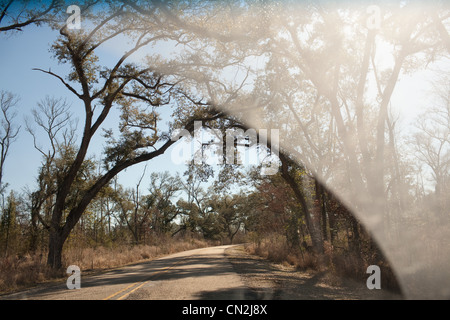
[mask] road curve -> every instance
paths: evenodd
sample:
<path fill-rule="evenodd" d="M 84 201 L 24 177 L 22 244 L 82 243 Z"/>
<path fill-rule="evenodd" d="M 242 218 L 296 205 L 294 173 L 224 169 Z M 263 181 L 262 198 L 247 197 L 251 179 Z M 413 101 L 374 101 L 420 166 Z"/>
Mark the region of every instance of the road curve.
<path fill-rule="evenodd" d="M 231 246 L 218 246 L 191 250 L 174 254 L 146 262 L 124 267 L 100 274 L 85 277 L 81 269 L 81 288 L 69 290 L 64 282 L 58 285 L 42 285 L 32 289 L 0 297 L 1 300 L 19 299 L 36 300 L 121 300 L 128 299 L 137 300 L 156 299 L 173 300 L 196 299 L 252 299 L 252 292 L 245 286 L 240 277 L 235 271 L 225 255 L 225 250 Z"/>

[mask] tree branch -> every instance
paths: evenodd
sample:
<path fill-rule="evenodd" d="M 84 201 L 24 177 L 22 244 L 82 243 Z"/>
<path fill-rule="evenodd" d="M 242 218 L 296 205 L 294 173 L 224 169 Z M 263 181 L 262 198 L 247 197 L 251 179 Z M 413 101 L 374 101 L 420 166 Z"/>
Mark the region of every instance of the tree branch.
<path fill-rule="evenodd" d="M 40 71 L 44 73 L 49 74 L 57 78 L 73 93 L 80 99 L 83 100 L 83 96 L 78 93 L 75 89 L 66 82 L 65 82 L 63 78 L 56 74 L 50 71 L 51 70 L 47 71 L 39 68 L 34 68 L 31 70 Z"/>

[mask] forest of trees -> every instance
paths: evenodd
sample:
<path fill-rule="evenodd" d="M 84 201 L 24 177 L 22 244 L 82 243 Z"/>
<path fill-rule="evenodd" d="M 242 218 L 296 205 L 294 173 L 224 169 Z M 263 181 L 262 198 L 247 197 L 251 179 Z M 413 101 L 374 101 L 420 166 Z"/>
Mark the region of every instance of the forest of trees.
<path fill-rule="evenodd" d="M 53 79 L 80 103 L 70 106 L 64 97 L 54 97 L 51 90 L 38 99 L 26 122 L 16 117 L 22 92 L 1 91 L 0 184 L 2 195 L 0 234 L 0 259 L 44 253 L 47 265 L 55 270 L 64 267 L 63 252 L 67 246 L 100 247 L 151 245 L 163 238 L 183 239 L 195 238 L 223 243 L 252 242 L 262 251 L 266 239 L 282 242 L 283 250 L 302 261 L 301 266 L 325 265 L 355 276 L 363 275 L 368 264 L 384 266 L 387 274 L 396 274 L 404 290 L 415 293 L 419 284 L 427 283 L 427 293 L 448 283 L 448 245 L 450 174 L 450 132 L 449 7 L 439 0 L 423 8 L 414 1 L 383 4 L 380 26 L 368 28 L 366 6 L 336 8 L 330 5 L 243 1 L 209 2 L 85 1 L 79 3 L 84 27 L 80 30 L 67 28 L 66 2 L 56 1 L 26 3 L 17 9 L 12 1 L 0 1 L 0 32 L 20 37 L 30 25 L 47 25 L 57 33 L 49 52 L 57 62 L 70 68 L 68 74 L 58 74 L 46 66 L 36 66 L 35 71 Z M 118 183 L 118 176 L 134 165 L 148 163 L 170 150 L 178 141 L 170 137 L 177 128 L 194 134 L 196 121 L 225 135 L 226 129 L 280 128 L 279 170 L 275 175 L 262 175 L 260 168 L 227 163 L 215 166 L 193 161 L 179 174 L 145 168 L 132 189 Z M 436 63 L 430 99 L 406 131 L 402 129 L 400 114 L 395 111 L 393 96 L 401 76 L 432 67 Z M 3 174 L 14 155 L 9 151 L 19 135 L 28 135 L 41 157 L 41 164 L 28 190 L 9 190 Z M 122 53 L 107 63 L 101 57 L 104 45 L 115 40 Z M 149 49 L 144 58 L 134 58 L 138 53 L 164 42 L 173 53 L 163 56 Z M 271 153 L 272 137 L 258 136 L 259 148 Z M 92 146 L 94 139 L 104 139 L 101 161 Z M 117 109 L 120 115 L 115 128 L 104 127 Z M 151 185 L 142 185 L 143 177 L 150 177 Z M 201 140 L 202 148 L 215 143 Z M 75 118 L 72 107 L 83 114 Z M 417 268 L 405 268 L 417 262 Z M 399 287 L 395 279 L 390 287 Z"/>

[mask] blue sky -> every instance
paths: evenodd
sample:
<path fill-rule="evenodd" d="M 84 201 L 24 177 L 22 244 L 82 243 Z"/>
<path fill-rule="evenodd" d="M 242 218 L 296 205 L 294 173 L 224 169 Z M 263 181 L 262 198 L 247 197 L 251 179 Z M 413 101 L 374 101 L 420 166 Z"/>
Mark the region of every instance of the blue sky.
<path fill-rule="evenodd" d="M 58 96 L 63 94 L 62 89 L 54 80 L 40 72 L 31 70 L 33 68 L 40 67 L 45 69 L 56 64 L 51 59 L 48 51 L 51 33 L 48 29 L 31 26 L 22 33 L 8 34 L 0 34 L 0 68 L 1 72 L 0 81 L 0 88 L 19 96 L 18 115 L 15 120 L 22 126 L 17 140 L 12 146 L 4 168 L 4 180 L 9 184 L 11 188 L 18 191 L 27 184 L 31 186 L 41 159 L 38 152 L 34 149 L 32 137 L 24 129 L 24 117 L 31 115 L 30 111 L 36 106 L 36 102 L 43 98 L 47 94 Z"/>

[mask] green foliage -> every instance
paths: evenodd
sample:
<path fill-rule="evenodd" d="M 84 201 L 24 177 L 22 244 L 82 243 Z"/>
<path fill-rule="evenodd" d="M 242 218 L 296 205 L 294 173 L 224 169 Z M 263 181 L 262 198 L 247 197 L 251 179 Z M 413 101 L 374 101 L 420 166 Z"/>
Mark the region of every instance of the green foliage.
<path fill-rule="evenodd" d="M 53 53 L 53 57 L 61 64 L 70 64 L 73 70 L 67 75 L 67 80 L 75 82 L 82 81 L 89 83 L 91 88 L 94 84 L 98 82 L 100 67 L 96 64 L 99 59 L 90 48 L 89 43 L 85 43 L 86 34 L 83 30 L 77 33 L 72 33 L 67 37 L 60 36 L 52 46 L 50 51 Z M 80 80 L 80 74 L 84 78 Z"/>

